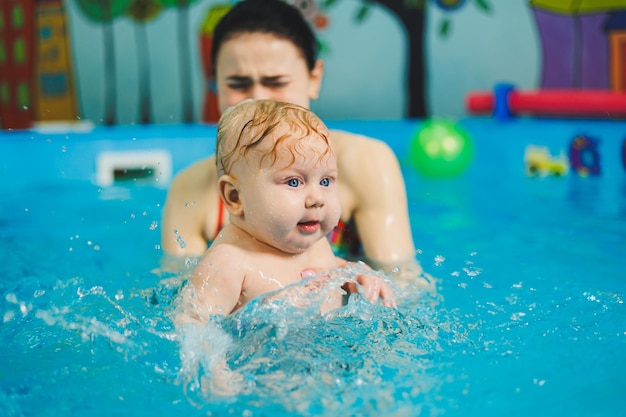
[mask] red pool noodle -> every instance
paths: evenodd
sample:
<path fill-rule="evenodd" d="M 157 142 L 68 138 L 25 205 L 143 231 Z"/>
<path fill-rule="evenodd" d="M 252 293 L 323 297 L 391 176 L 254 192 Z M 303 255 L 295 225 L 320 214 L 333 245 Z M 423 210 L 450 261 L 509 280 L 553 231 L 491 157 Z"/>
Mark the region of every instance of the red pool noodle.
<path fill-rule="evenodd" d="M 523 114 L 553 116 L 599 117 L 608 118 L 626 118 L 626 93 L 619 93 L 602 90 L 556 90 L 539 90 L 531 92 L 518 91 L 514 90 L 509 93 L 507 101 L 510 112 L 514 115 Z M 495 100 L 493 93 L 483 93 L 475 92 L 468 94 L 466 104 L 468 112 L 472 114 L 488 114 L 492 112 Z"/>

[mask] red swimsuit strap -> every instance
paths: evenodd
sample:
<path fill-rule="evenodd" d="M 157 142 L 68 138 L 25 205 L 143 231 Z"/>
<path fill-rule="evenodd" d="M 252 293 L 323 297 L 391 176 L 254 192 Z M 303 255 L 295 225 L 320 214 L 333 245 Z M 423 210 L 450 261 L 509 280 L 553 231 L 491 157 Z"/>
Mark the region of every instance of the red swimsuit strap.
<path fill-rule="evenodd" d="M 218 206 L 218 212 L 217 225 L 216 232 L 219 232 L 223 226 L 223 222 L 224 204 L 223 200 L 220 198 L 217 200 L 219 201 Z"/>

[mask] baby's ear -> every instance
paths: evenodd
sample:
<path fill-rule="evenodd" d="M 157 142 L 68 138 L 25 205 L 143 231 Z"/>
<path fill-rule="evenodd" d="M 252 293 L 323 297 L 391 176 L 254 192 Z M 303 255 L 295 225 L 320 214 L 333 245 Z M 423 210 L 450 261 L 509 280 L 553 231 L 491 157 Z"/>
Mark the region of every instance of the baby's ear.
<path fill-rule="evenodd" d="M 218 179 L 218 184 L 220 196 L 224 202 L 226 208 L 229 212 L 232 215 L 240 217 L 243 215 L 243 209 L 239 193 L 239 184 L 236 179 L 229 175 L 223 175 Z"/>

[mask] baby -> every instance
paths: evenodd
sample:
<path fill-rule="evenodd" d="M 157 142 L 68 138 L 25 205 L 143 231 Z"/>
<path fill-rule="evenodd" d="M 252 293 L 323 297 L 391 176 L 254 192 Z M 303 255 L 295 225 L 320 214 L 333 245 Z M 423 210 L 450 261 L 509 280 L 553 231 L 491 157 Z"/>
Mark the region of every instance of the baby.
<path fill-rule="evenodd" d="M 336 183 L 338 173 L 335 153 L 326 126 L 313 112 L 297 105 L 265 100 L 252 100 L 248 99 L 231 107 L 220 118 L 217 136 L 216 154 L 219 194 L 229 215 L 229 223 L 224 226 L 196 266 L 189 283 L 193 295 L 187 299 L 193 306 L 192 318 L 205 322 L 212 314 L 227 315 L 234 312 L 256 297 L 282 289 L 316 272 L 329 271 L 346 266 L 346 261 L 334 255 L 326 236 L 339 222 L 341 211 Z M 366 273 L 356 277 L 370 303 L 381 299 L 383 305 L 396 307 L 392 291 L 380 277 Z M 338 289 L 327 296 L 320 310 L 324 312 L 342 306 L 342 292 Z M 349 293 L 358 290 L 353 280 L 343 286 Z M 318 279 L 324 280 L 323 273 Z"/>

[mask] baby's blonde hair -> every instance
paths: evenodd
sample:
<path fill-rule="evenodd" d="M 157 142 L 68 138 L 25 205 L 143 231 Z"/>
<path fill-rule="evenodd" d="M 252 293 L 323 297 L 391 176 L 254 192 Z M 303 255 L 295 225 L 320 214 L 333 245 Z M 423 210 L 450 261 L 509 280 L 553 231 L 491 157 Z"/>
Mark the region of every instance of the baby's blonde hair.
<path fill-rule="evenodd" d="M 272 137 L 274 141 L 269 150 L 263 150 L 260 155 L 260 164 L 264 162 L 266 158 L 271 158 L 270 164 L 274 164 L 277 159 L 279 147 L 284 146 L 291 156 L 291 161 L 287 166 L 293 164 L 298 156 L 306 158 L 316 157 L 320 160 L 333 151 L 329 144 L 328 131 L 323 122 L 311 111 L 298 105 L 268 100 L 247 99 L 227 109 L 220 118 L 217 132 L 216 157 L 217 171 L 219 176 L 230 173 L 236 157 L 246 158 L 248 153 L 253 150 L 261 152 L 257 147 L 268 137 Z M 318 152 L 316 156 L 310 154 L 310 149 L 302 147 L 300 139 L 307 137 L 313 134 L 320 137 L 327 146 L 324 152 Z"/>

